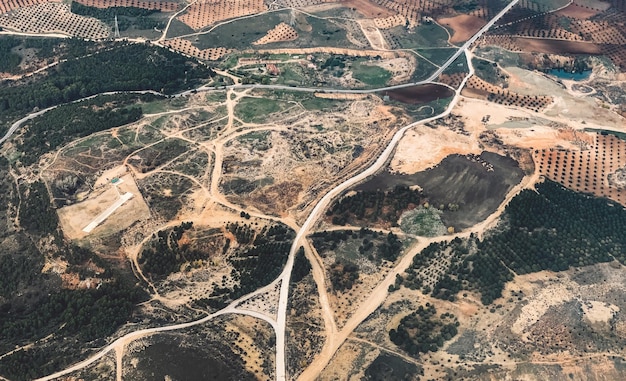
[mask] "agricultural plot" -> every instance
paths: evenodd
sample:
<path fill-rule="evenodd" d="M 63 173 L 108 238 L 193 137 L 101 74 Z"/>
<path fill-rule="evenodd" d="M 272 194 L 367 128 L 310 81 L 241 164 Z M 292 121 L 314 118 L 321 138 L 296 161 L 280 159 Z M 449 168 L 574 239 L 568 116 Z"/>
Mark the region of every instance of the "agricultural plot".
<path fill-rule="evenodd" d="M 68 4 L 54 3 L 44 3 L 14 10 L 6 14 L 0 15 L 0 26 L 9 29 L 29 33 L 61 33 L 73 36 L 97 40 L 109 37 L 109 28 L 101 22 L 93 18 L 76 15 L 70 12 L 70 7 Z"/>
<path fill-rule="evenodd" d="M 42 4 L 50 2 L 56 2 L 58 1 L 42 0 L 0 0 L 0 14 L 7 13 L 15 9 L 27 7 L 35 5 Z"/>
<path fill-rule="evenodd" d="M 122 7 L 129 7 L 153 10 L 159 10 L 162 12 L 173 12 L 177 10 L 179 6 L 179 3 L 174 1 L 168 1 L 154 0 L 150 1 L 132 0 L 76 0 L 77 2 L 86 6 L 99 8 Z"/>
<path fill-rule="evenodd" d="M 553 102 L 552 97 L 546 96 L 541 96 L 521 95 L 491 84 L 481 79 L 476 76 L 472 76 L 467 82 L 466 86 L 463 91 L 463 95 L 485 99 L 500 104 L 525 108 L 533 111 L 538 112 L 544 109 Z"/>
<path fill-rule="evenodd" d="M 298 38 L 298 33 L 294 28 L 283 22 L 277 25 L 273 28 L 268 31 L 266 35 L 262 37 L 258 40 L 254 42 L 253 41 L 253 45 L 263 45 L 275 42 L 281 42 L 292 41 Z"/>
<path fill-rule="evenodd" d="M 625 177 L 626 157 L 626 142 L 611 134 L 596 134 L 591 145 L 583 139 L 579 141 L 581 149 L 577 150 L 544 149 L 534 151 L 533 158 L 541 174 L 575 191 L 592 194 L 599 197 L 604 197 L 626 206 L 626 195 L 623 190 L 626 185 Z"/>
<path fill-rule="evenodd" d="M 173 50 L 188 56 L 195 57 L 202 60 L 217 61 L 232 51 L 226 48 L 220 47 L 203 49 L 201 50 L 194 46 L 192 42 L 188 40 L 178 38 L 175 38 L 164 41 L 163 45 Z"/>
<path fill-rule="evenodd" d="M 626 67 L 626 14 L 623 6 L 620 2 L 591 4 L 574 2 L 555 13 L 546 13 L 542 6 L 521 2 L 499 21 L 497 26 L 488 33 L 483 42 L 487 44 L 493 44 L 503 47 L 508 50 L 559 54 L 579 54 L 606 55 L 622 72 Z"/>
<path fill-rule="evenodd" d="M 193 29 L 198 30 L 214 24 L 220 21 L 260 13 L 266 11 L 267 7 L 262 0 L 247 0 L 243 1 L 223 0 L 203 0 L 199 2 L 192 3 L 185 13 L 178 17 L 178 19 Z"/>

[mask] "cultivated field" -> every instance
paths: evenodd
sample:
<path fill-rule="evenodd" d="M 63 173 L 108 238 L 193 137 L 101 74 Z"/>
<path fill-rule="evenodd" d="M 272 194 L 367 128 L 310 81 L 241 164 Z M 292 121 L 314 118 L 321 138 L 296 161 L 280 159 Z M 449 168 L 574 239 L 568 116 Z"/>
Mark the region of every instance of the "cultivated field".
<path fill-rule="evenodd" d="M 545 53 L 564 54 L 580 54 L 607 55 L 621 71 L 626 70 L 626 16 L 624 3 L 616 0 L 611 2 L 573 2 L 566 7 L 554 13 L 547 13 L 545 9 L 521 2 L 499 21 L 497 26 L 486 35 L 482 43 L 497 45 L 509 50 Z"/>
<path fill-rule="evenodd" d="M 179 6 L 179 3 L 171 1 L 162 1 L 158 0 L 152 1 L 128 0 L 76 0 L 77 2 L 87 6 L 99 8 L 120 7 L 132 7 L 153 10 L 151 9 L 159 10 L 163 12 L 173 12 L 177 10 Z"/>
<path fill-rule="evenodd" d="M 266 35 L 262 37 L 258 40 L 254 42 L 253 41 L 253 45 L 263 45 L 275 42 L 281 42 L 292 41 L 298 38 L 298 33 L 294 28 L 283 22 L 277 25 L 273 28 L 268 31 Z"/>
<path fill-rule="evenodd" d="M 29 33 L 60 33 L 72 36 L 97 40 L 109 37 L 109 28 L 100 21 L 96 19 L 77 15 L 70 12 L 70 7 L 68 4 L 54 3 L 44 3 L 14 10 L 6 14 L 0 15 L 0 26 L 13 30 Z"/>
<path fill-rule="evenodd" d="M 533 156 L 540 173 L 550 179 L 578 192 L 589 193 L 599 197 L 605 197 L 626 206 L 626 193 L 624 189 L 626 185 L 626 172 L 624 168 L 626 164 L 626 142 L 613 135 L 595 134 L 592 144 L 588 143 L 584 133 L 578 133 L 582 135 L 580 142 L 580 150 L 550 149 L 535 150 Z"/>
<path fill-rule="evenodd" d="M 201 50 L 194 46 L 192 42 L 188 40 L 177 38 L 173 38 L 175 39 L 170 39 L 163 42 L 163 45 L 173 50 L 189 56 L 195 57 L 203 60 L 216 61 L 220 60 L 220 59 L 231 51 L 230 49 L 222 48 L 221 47 L 211 48 Z"/>
<path fill-rule="evenodd" d="M 185 13 L 179 16 L 178 19 L 193 29 L 198 30 L 216 23 L 223 20 L 260 13 L 266 11 L 267 7 L 262 0 L 246 0 L 242 1 L 224 0 L 200 0 L 202 1 L 192 3 Z"/>
<path fill-rule="evenodd" d="M 6 13 L 12 10 L 31 6 L 51 2 L 56 2 L 58 1 L 42 0 L 0 0 L 0 14 Z"/>
<path fill-rule="evenodd" d="M 491 84 L 481 79 L 476 76 L 472 76 L 467 82 L 466 86 L 463 91 L 464 95 L 481 99 L 486 99 L 490 101 L 508 106 L 512 106 L 526 108 L 538 112 L 544 109 L 553 102 L 552 97 L 546 96 L 541 96 L 521 95 Z"/>

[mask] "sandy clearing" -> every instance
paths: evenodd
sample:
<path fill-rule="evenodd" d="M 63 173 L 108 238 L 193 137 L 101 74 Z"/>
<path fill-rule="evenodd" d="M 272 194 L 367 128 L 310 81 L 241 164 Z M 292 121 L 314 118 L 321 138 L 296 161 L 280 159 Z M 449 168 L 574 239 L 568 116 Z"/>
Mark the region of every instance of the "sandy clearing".
<path fill-rule="evenodd" d="M 129 192 L 135 196 L 120 207 L 95 229 L 91 234 L 102 234 L 107 235 L 124 229 L 130 226 L 135 222 L 150 217 L 150 211 L 138 188 L 132 175 L 128 173 L 119 178 L 123 181 L 117 186 L 109 185 L 110 181 L 104 179 L 112 173 L 120 173 L 121 169 L 118 167 L 112 170 L 106 171 L 95 183 L 101 185 L 90 193 L 86 200 L 57 210 L 64 234 L 70 239 L 76 239 L 84 237 L 87 233 L 82 230 L 101 213 L 119 199 L 119 195 Z"/>
<path fill-rule="evenodd" d="M 367 0 L 347 0 L 342 2 L 343 6 L 351 8 L 354 8 L 366 18 L 387 17 L 394 15 L 392 11 L 375 3 L 371 2 Z"/>
<path fill-rule="evenodd" d="M 612 304 L 605 303 L 598 301 L 586 301 L 582 303 L 582 307 L 584 316 L 589 322 L 593 324 L 598 323 L 609 323 L 610 319 L 612 319 L 614 315 L 620 311 L 619 307 Z"/>
<path fill-rule="evenodd" d="M 461 135 L 444 128 L 433 129 L 425 126 L 418 126 L 406 132 L 399 144 L 390 166 L 391 171 L 399 172 L 405 174 L 412 174 L 433 167 L 450 154 L 461 154 L 463 155 L 471 153 L 479 154 L 481 151 L 477 141 L 468 136 Z"/>

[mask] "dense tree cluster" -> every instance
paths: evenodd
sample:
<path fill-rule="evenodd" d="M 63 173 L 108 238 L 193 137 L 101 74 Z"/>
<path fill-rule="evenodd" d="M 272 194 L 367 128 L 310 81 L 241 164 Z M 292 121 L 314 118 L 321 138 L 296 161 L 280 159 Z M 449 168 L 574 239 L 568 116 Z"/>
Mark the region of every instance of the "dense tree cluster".
<path fill-rule="evenodd" d="M 441 348 L 445 342 L 453 338 L 458 332 L 457 328 L 459 324 L 454 315 L 447 313 L 442 314 L 438 319 L 436 316 L 436 310 L 434 306 L 427 303 L 425 308 L 421 306 L 415 311 L 401 319 L 397 329 L 390 329 L 389 334 L 390 340 L 399 347 L 403 349 L 412 356 L 416 356 L 420 353 L 434 352 Z"/>
<path fill-rule="evenodd" d="M 71 12 L 80 15 L 96 18 L 106 23 L 109 23 L 114 20 L 115 16 L 118 16 L 118 26 L 120 31 L 124 31 L 133 26 L 139 29 L 144 29 L 161 28 L 165 26 L 164 22 L 146 16 L 153 14 L 161 11 L 157 9 L 146 9 L 134 7 L 119 7 L 99 8 L 87 6 L 74 1 L 71 4 Z"/>
<path fill-rule="evenodd" d="M 366 255 L 369 259 L 378 261 L 387 260 L 392 262 L 396 260 L 402 251 L 403 248 L 402 243 L 394 233 L 390 232 L 386 234 L 365 228 L 361 228 L 358 232 L 350 230 L 341 230 L 317 232 L 311 235 L 314 245 L 319 252 L 330 251 L 335 251 L 340 243 L 350 240 L 361 240 L 358 250 L 360 255 Z"/>
<path fill-rule="evenodd" d="M 215 285 L 211 298 L 200 301 L 200 305 L 208 305 L 215 308 L 223 307 L 230 300 L 236 299 L 259 288 L 268 284 L 280 274 L 287 260 L 295 234 L 293 230 L 281 224 L 275 224 L 263 229 L 255 235 L 251 245 L 242 245 L 227 259 L 233 267 L 231 276 L 237 284 L 232 288 Z M 241 227 L 237 229 L 238 224 L 230 224 L 229 228 L 242 231 Z"/>
<path fill-rule="evenodd" d="M 110 49 L 106 49 L 92 55 L 60 63 L 46 75 L 10 86 L 0 88 L 0 113 L 17 113 L 29 111 L 36 107 L 45 108 L 107 91 L 154 90 L 169 94 L 187 88 L 193 87 L 201 80 L 213 75 L 213 71 L 169 50 L 145 44 L 129 44 L 123 45 L 115 44 Z"/>
<path fill-rule="evenodd" d="M 415 258 L 411 267 L 400 281 L 407 287 L 418 288 L 424 286 L 418 270 L 431 266 L 443 253 L 451 253 L 451 264 L 447 272 L 438 279 L 432 290 L 433 296 L 453 300 L 457 292 L 463 289 L 480 291 L 483 304 L 490 304 L 501 295 L 505 283 L 513 279 L 514 274 L 525 274 L 543 270 L 562 271 L 571 267 L 584 266 L 616 259 L 622 263 L 626 263 L 626 236 L 622 233 L 626 225 L 626 209 L 607 200 L 573 192 L 554 182 L 547 181 L 536 186 L 537 191 L 525 190 L 512 200 L 506 208 L 502 226 L 481 241 L 473 237 L 468 240 L 456 239 L 449 243 L 433 243 Z"/>
<path fill-rule="evenodd" d="M 42 337 L 51 331 L 65 337 L 77 337 L 80 341 L 87 342 L 109 336 L 132 316 L 134 305 L 144 299 L 146 295 L 134 286 L 121 280 L 104 282 L 97 288 L 78 290 L 64 290 L 44 296 L 27 311 L 6 311 L 13 318 L 0 320 L 0 329 L 4 340 L 27 340 L 34 337 Z M 3 360 L 0 364 L 0 373 L 13 379 L 30 379 L 41 376 L 51 371 L 58 370 L 58 365 L 59 358 L 51 363 L 51 358 L 43 353 L 33 352 L 29 350 Z M 24 360 L 30 370 L 24 373 Z"/>
<path fill-rule="evenodd" d="M 380 220 L 391 223 L 393 226 L 397 226 L 397 222 L 401 214 L 409 208 L 417 206 L 423 201 L 424 197 L 419 191 L 413 190 L 405 186 L 397 186 L 392 190 L 387 192 L 383 191 L 359 191 L 354 195 L 343 198 L 333 205 L 327 212 L 327 216 L 332 216 L 332 222 L 337 225 L 370 223 L 376 223 Z"/>
<path fill-rule="evenodd" d="M 329 278 L 335 291 L 342 292 L 350 290 L 358 279 L 360 275 L 358 266 L 350 261 L 343 259 L 337 259 L 331 266 L 329 272 Z"/>
<path fill-rule="evenodd" d="M 179 271 L 181 264 L 200 259 L 206 259 L 209 253 L 205 253 L 198 250 L 191 249 L 187 243 L 179 244 L 184 232 L 192 228 L 193 222 L 184 222 L 170 230 L 161 230 L 155 235 L 150 243 L 141 253 L 138 259 L 139 263 L 146 272 L 158 276 L 166 276 L 174 272 Z"/>
<path fill-rule="evenodd" d="M 39 235 L 44 235 L 54 233 L 58 226 L 58 217 L 50 201 L 48 190 L 43 182 L 37 181 L 32 184 L 22 192 L 23 198 L 20 209 L 19 220 L 21 227 L 31 233 Z"/>
<path fill-rule="evenodd" d="M 141 107 L 126 107 L 126 102 L 118 102 L 120 104 L 104 105 L 105 99 L 97 99 L 87 101 L 62 105 L 32 120 L 24 132 L 18 144 L 18 150 L 22 152 L 21 161 L 24 165 L 29 165 L 37 161 L 42 154 L 53 150 L 77 138 L 87 136 L 93 133 L 134 122 L 140 119 L 143 115 Z"/>
<path fill-rule="evenodd" d="M 0 72 L 16 73 L 18 68 L 21 61 L 21 57 L 19 55 L 12 51 L 12 49 L 21 44 L 21 40 L 8 36 L 10 37 L 4 38 L 0 38 Z"/>
<path fill-rule="evenodd" d="M 309 274 L 312 268 L 310 263 L 305 255 L 304 248 L 301 246 L 295 256 L 294 261 L 291 278 L 290 279 L 291 283 L 296 283 L 300 282 L 303 278 Z"/>

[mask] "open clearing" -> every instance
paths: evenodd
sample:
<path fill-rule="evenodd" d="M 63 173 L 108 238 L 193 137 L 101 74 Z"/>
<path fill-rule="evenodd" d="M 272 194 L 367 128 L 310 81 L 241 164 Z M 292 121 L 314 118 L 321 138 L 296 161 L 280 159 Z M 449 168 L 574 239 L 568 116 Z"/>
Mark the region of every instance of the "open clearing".
<path fill-rule="evenodd" d="M 436 20 L 442 25 L 451 28 L 453 32 L 450 42 L 454 44 L 466 41 L 486 24 L 485 20 L 475 16 L 467 15 L 460 15 L 450 18 L 443 18 Z"/>
<path fill-rule="evenodd" d="M 120 195 L 131 193 L 134 197 L 130 198 L 99 225 L 91 229 L 95 229 L 94 234 L 111 234 L 129 227 L 136 221 L 148 218 L 150 214 L 147 204 L 143 199 L 132 175 L 125 172 L 123 167 L 118 167 L 115 171 L 120 173 L 121 184 L 116 186 L 112 185 L 110 179 L 106 180 L 109 176 L 102 175 L 93 191 L 86 195 L 84 201 L 58 209 L 59 218 L 64 232 L 71 240 L 83 237 L 88 233 L 83 230 L 102 213 L 120 199 Z"/>

